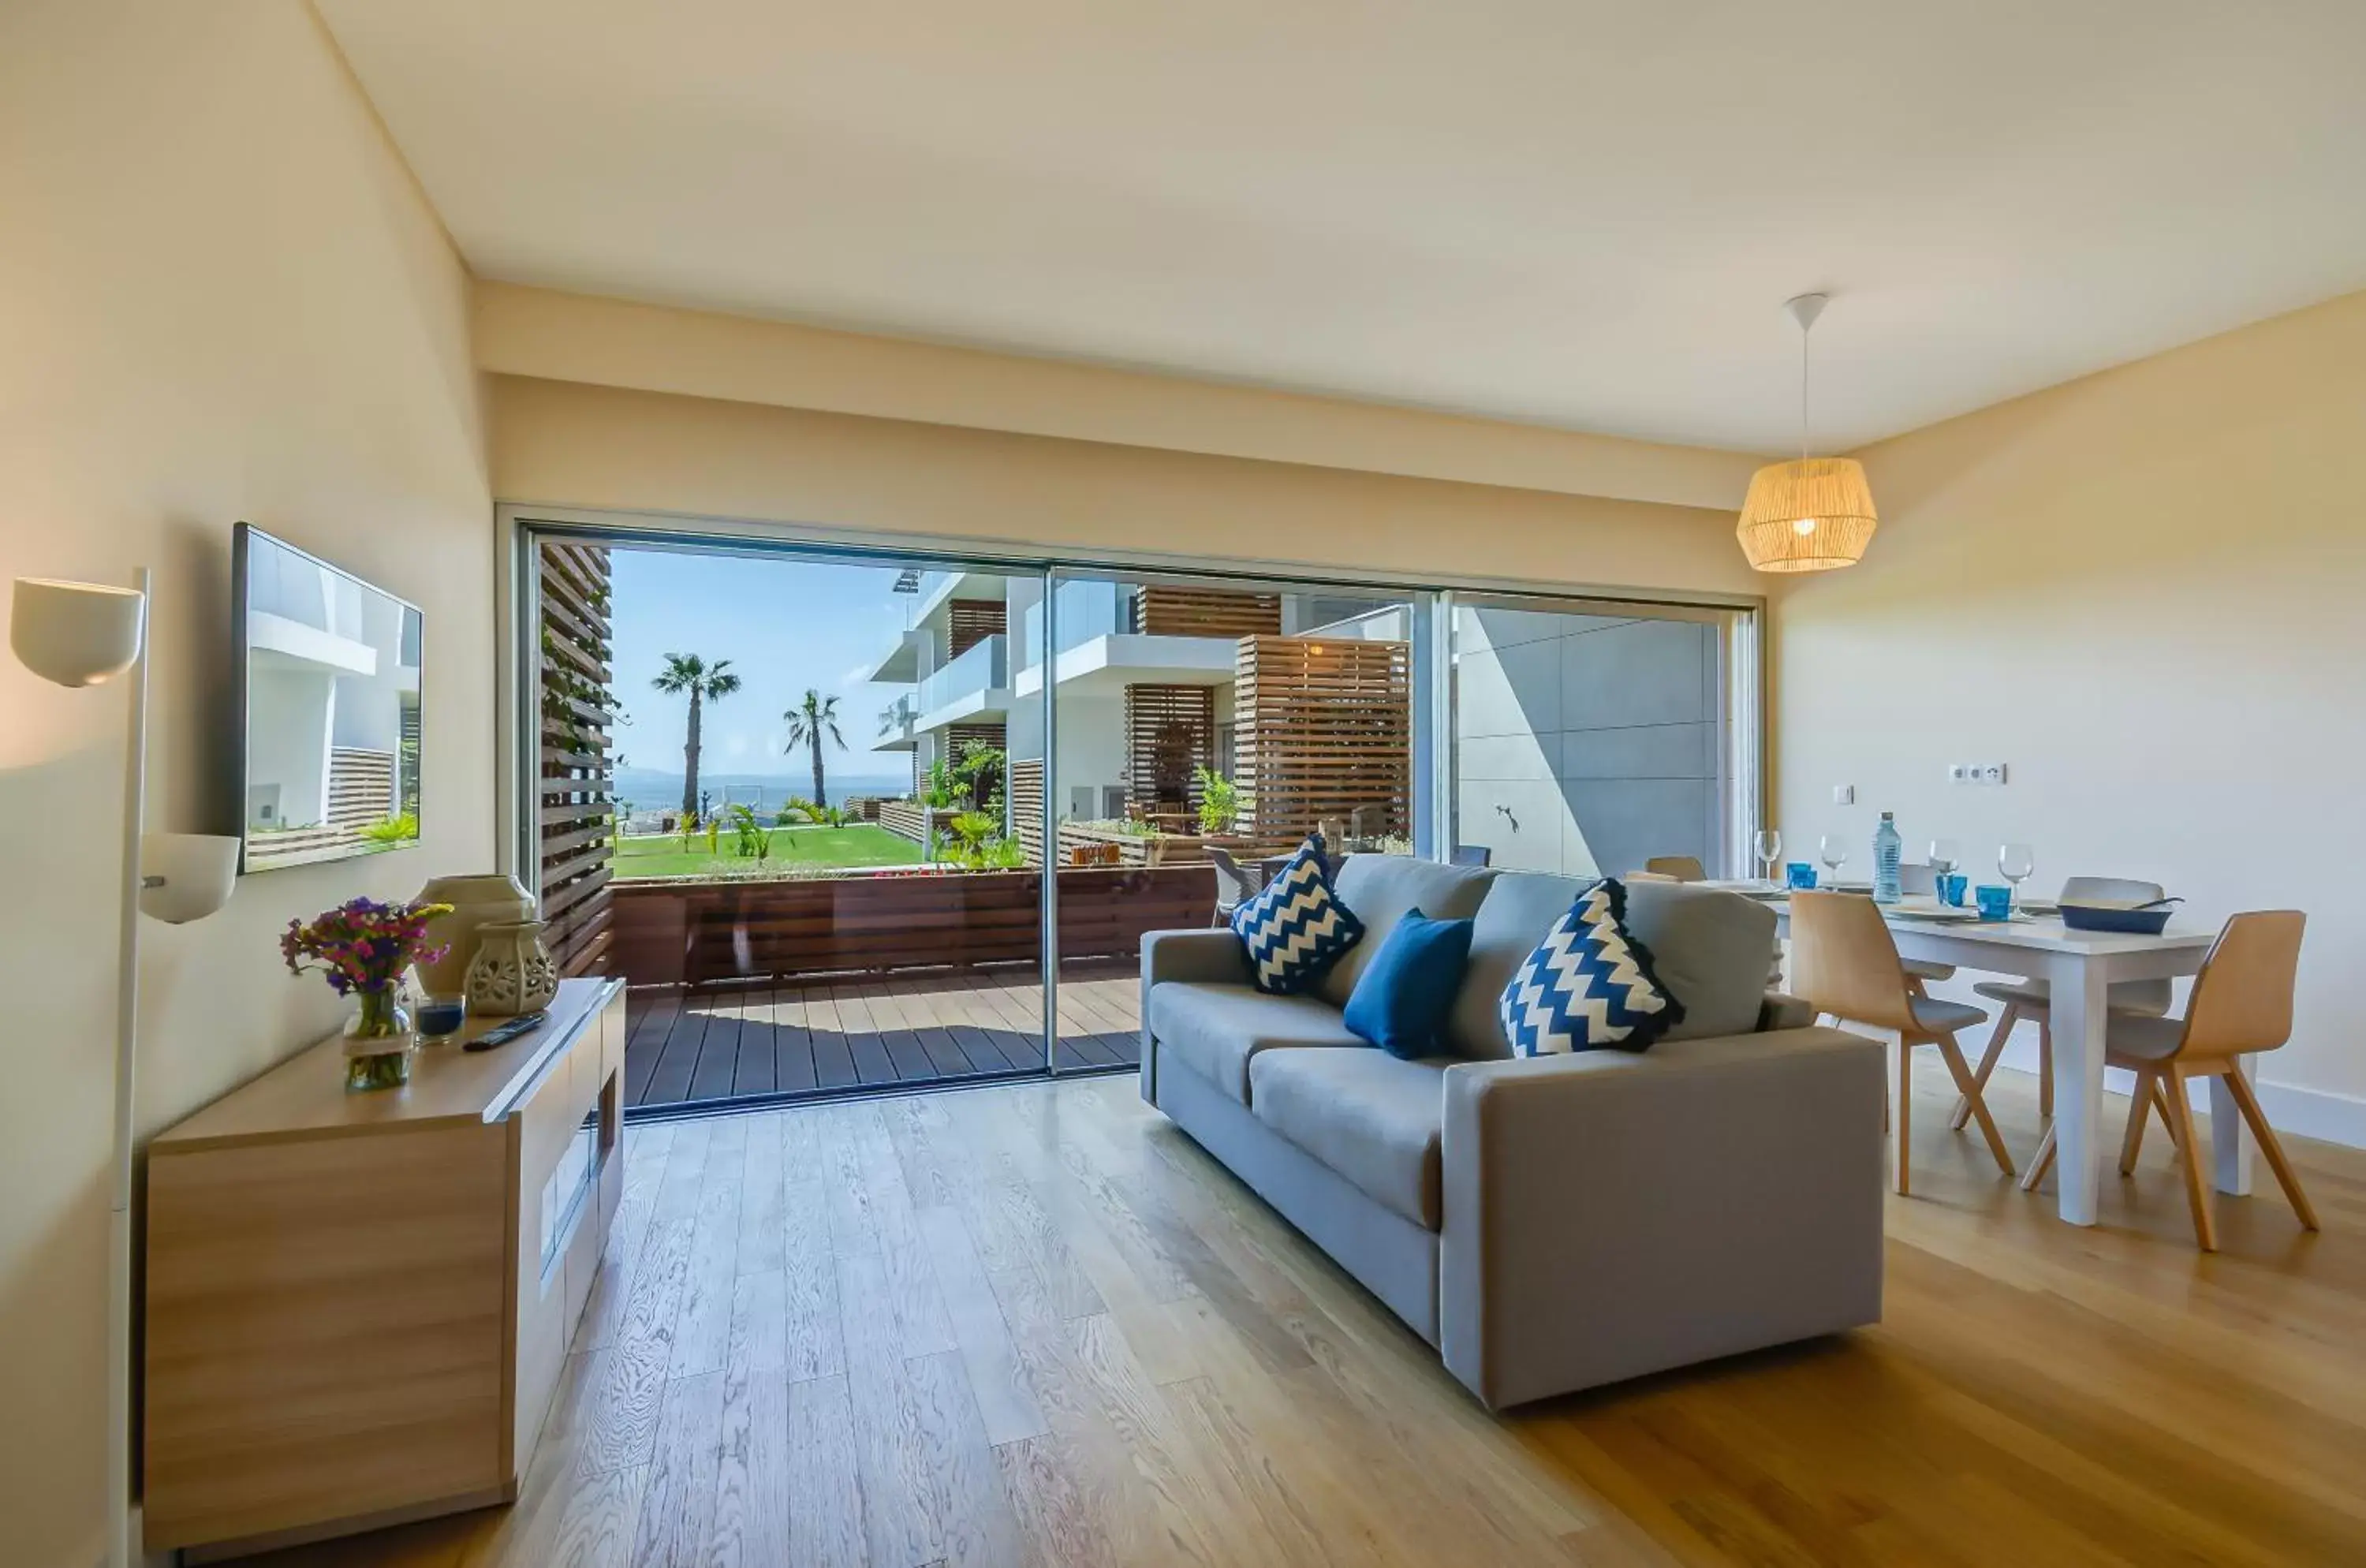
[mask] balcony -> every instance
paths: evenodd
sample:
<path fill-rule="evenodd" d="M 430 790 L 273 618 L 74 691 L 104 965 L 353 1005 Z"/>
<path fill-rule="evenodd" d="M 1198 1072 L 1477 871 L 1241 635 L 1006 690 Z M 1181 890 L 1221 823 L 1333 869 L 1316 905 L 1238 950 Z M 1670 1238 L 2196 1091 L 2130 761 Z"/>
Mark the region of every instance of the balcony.
<path fill-rule="evenodd" d="M 908 750 L 914 748 L 916 721 L 918 716 L 917 697 L 906 694 L 880 713 L 877 737 L 873 750 Z"/>
<path fill-rule="evenodd" d="M 927 676 L 919 684 L 916 704 L 915 728 L 928 729 L 974 717 L 997 716 L 1008 710 L 1008 637 L 1000 634 L 986 637 L 942 668 Z"/>

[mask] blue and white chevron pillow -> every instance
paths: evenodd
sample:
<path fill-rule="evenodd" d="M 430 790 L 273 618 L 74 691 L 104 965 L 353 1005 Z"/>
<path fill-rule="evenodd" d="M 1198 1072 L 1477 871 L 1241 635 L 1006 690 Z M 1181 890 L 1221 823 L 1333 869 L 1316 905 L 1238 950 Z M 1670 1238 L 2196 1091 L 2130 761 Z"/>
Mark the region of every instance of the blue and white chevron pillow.
<path fill-rule="evenodd" d="M 1230 923 L 1247 951 L 1256 989 L 1273 993 L 1296 993 L 1311 987 L 1364 936 L 1364 924 L 1334 895 L 1323 857 L 1323 837 L 1312 835 L 1259 893 L 1238 905 Z"/>
<path fill-rule="evenodd" d="M 1625 889 L 1617 880 L 1605 878 L 1583 892 L 1518 970 L 1501 996 L 1498 1013 L 1515 1056 L 1529 1057 L 1608 1047 L 1632 1052 L 1643 1052 L 1684 1017 L 1682 1005 L 1653 975 L 1650 953 L 1624 929 Z"/>

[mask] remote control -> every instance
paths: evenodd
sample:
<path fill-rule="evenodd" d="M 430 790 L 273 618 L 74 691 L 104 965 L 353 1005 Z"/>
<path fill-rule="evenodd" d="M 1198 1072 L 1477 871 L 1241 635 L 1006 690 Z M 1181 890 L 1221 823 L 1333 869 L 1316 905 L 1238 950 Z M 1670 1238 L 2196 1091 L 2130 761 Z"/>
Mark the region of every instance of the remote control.
<path fill-rule="evenodd" d="M 465 1044 L 463 1049 L 468 1052 L 480 1052 L 500 1046 L 534 1031 L 546 1021 L 546 1012 L 537 1011 L 516 1017 Z"/>

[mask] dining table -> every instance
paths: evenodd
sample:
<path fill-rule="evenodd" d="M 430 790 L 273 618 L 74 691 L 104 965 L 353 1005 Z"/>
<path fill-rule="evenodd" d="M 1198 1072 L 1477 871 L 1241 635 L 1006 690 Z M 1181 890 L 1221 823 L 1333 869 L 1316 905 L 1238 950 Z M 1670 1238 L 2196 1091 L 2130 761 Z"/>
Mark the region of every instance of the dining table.
<path fill-rule="evenodd" d="M 1881 908 L 1900 956 L 1989 974 L 2046 981 L 2050 991 L 2058 1212 L 2064 1222 L 2083 1226 L 2096 1224 L 2103 1150 L 2101 1134 L 2109 987 L 2127 981 L 2189 976 L 2199 972 L 2217 932 L 2172 923 L 2158 936 L 2070 930 L 2049 906 L 1996 921 L 1928 897 L 1910 897 Z M 2214 1179 L 2219 1191 L 2240 1195 L 2250 1191 L 2256 1148 L 2223 1078 L 2210 1081 Z M 1760 897 L 1776 911 L 1780 936 L 1789 936 L 1788 898 L 1763 884 L 1724 883 L 1716 885 Z"/>

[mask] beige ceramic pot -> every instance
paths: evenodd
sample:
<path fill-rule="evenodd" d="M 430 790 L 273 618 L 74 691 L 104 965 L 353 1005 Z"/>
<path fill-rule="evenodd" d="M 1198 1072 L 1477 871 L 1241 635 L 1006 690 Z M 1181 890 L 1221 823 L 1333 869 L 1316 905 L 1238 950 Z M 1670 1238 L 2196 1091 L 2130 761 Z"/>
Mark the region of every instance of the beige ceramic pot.
<path fill-rule="evenodd" d="M 539 939 L 545 925 L 539 919 L 511 922 L 490 922 L 478 928 L 477 950 L 468 971 L 466 990 L 469 1012 L 477 1016 L 502 1017 L 540 1010 L 556 998 L 558 977 L 556 964 Z"/>
<path fill-rule="evenodd" d="M 445 876 L 433 879 L 418 893 L 417 901 L 453 905 L 453 912 L 427 922 L 428 942 L 433 945 L 449 945 L 445 956 L 434 964 L 417 965 L 422 986 L 430 996 L 447 997 L 462 994 L 477 948 L 479 929 L 490 923 L 511 923 L 532 919 L 537 912 L 535 899 L 513 876 L 490 874 Z"/>

